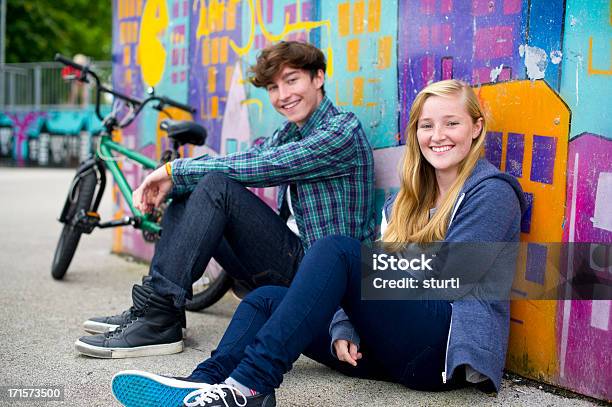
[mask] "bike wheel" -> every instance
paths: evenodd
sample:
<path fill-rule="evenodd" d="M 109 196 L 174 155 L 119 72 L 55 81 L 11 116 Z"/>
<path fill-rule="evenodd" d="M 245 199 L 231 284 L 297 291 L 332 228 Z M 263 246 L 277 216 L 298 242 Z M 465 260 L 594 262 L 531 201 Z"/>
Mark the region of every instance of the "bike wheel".
<path fill-rule="evenodd" d="M 94 171 L 89 171 L 79 180 L 70 194 L 67 198 L 69 201 L 69 207 L 66 218 L 66 222 L 63 227 L 55 252 L 52 264 L 51 273 L 54 279 L 59 280 L 63 278 L 71 262 L 79 242 L 82 232 L 70 224 L 74 217 L 82 210 L 88 211 L 90 210 L 97 182 L 97 177 Z"/>
<path fill-rule="evenodd" d="M 186 305 L 186 309 L 190 311 L 198 311 L 209 307 L 221 299 L 232 286 L 234 280 L 215 262 L 211 261 L 204 274 L 200 279 L 193 284 L 193 294 L 192 299 L 187 301 Z"/>

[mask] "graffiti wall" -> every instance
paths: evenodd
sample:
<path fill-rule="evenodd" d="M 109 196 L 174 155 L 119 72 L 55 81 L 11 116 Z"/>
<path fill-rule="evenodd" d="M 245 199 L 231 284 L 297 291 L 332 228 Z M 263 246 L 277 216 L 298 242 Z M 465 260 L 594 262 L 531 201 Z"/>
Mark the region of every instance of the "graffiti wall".
<path fill-rule="evenodd" d="M 328 60 L 325 90 L 335 104 L 358 114 L 374 149 L 377 181 L 376 200 L 378 207 L 398 187 L 397 166 L 403 152 L 403 131 L 408 119 L 409 106 L 417 92 L 433 80 L 459 78 L 473 85 L 492 120 L 486 140 L 486 157 L 499 168 L 519 179 L 530 207 L 521 224 L 522 239 L 527 245 L 519 260 L 518 280 L 512 290 L 517 295 L 555 283 L 561 269 L 570 275 L 576 264 L 586 264 L 603 279 L 611 279 L 609 245 L 612 241 L 612 121 L 609 117 L 609 93 L 612 83 L 612 1 L 606 0 L 583 1 L 579 0 L 334 0 L 114 0 L 113 79 L 116 89 L 142 97 L 148 87 L 197 108 L 193 117 L 173 111 L 175 118 L 193 119 L 209 129 L 208 146 L 184 149 L 184 155 L 223 154 L 244 150 L 271 134 L 283 121 L 269 104 L 265 90 L 253 88 L 244 78 L 262 47 L 284 39 L 312 42 L 323 50 Z M 602 399 L 612 399 L 610 301 L 541 301 L 519 300 L 512 303 L 511 339 L 506 367 L 510 370 Z M 168 145 L 157 126 L 163 117 L 151 110 L 116 137 L 127 145 L 155 157 Z M 149 259 L 153 249 L 136 232 L 118 229 L 113 249 Z M 564 257 L 545 242 L 590 242 L 590 249 Z M 122 164 L 132 186 L 138 184 L 145 174 L 127 162 Z M 267 189 L 253 191 L 273 206 L 275 191 Z M 117 217 L 129 209 L 117 199 Z"/>

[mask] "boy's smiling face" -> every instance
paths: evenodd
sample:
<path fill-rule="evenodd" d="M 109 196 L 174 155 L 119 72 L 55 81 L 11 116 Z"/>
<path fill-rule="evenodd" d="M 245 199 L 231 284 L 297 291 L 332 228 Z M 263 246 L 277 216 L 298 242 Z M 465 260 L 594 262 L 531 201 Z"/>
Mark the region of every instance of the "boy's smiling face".
<path fill-rule="evenodd" d="M 269 84 L 266 88 L 272 104 L 276 110 L 290 121 L 295 123 L 300 127 L 305 124 L 312 114 L 317 109 L 323 98 L 323 94 L 321 89 L 324 83 L 324 72 L 320 69 L 313 78 L 309 71 L 301 69 L 285 66 L 274 78 L 273 83 Z"/>

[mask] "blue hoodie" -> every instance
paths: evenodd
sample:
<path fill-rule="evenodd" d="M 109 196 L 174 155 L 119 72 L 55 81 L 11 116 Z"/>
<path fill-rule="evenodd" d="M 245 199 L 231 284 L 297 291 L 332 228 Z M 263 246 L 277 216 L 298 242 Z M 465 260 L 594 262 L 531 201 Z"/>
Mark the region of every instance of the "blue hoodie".
<path fill-rule="evenodd" d="M 519 242 L 521 215 L 527 206 L 521 187 L 515 178 L 500 171 L 486 160 L 481 158 L 461 190 L 455 203 L 445 238 L 445 242 Z M 473 293 L 468 293 L 464 298 L 453 303 L 446 355 L 445 370 L 441 374 L 444 383 L 451 378 L 456 368 L 465 364 L 490 379 L 499 392 L 508 343 L 510 310 L 509 301 L 485 301 L 479 298 Z M 493 277 L 511 281 L 515 271 L 513 262 L 507 259 L 517 253 L 491 253 L 490 272 Z M 332 342 L 338 339 L 351 339 L 358 344 L 359 337 L 350 324 L 344 311 L 338 310 L 330 326 Z M 396 195 L 394 193 L 385 203 L 383 209 L 386 219 L 390 219 Z"/>

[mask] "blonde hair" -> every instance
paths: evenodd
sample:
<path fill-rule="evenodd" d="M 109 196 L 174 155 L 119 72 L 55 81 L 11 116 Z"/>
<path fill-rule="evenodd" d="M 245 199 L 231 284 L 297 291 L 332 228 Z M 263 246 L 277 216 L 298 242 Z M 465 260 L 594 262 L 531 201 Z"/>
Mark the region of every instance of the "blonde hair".
<path fill-rule="evenodd" d="M 459 193 L 465 182 L 472 172 L 483 151 L 486 128 L 486 121 L 484 113 L 472 88 L 465 83 L 457 80 L 446 80 L 430 84 L 418 93 L 411 107 L 406 135 L 405 153 L 400 166 L 400 190 L 394 202 L 390 221 L 382 239 L 384 242 L 397 243 L 423 243 L 443 240 L 446 234 L 452 209 Z M 482 127 L 478 136 L 473 140 L 468 154 L 459 165 L 457 177 L 442 200 L 431 220 L 429 210 L 435 205 L 438 189 L 434 168 L 424 157 L 421 152 L 417 138 L 417 126 L 425 101 L 432 96 L 439 96 L 443 97 L 462 96 L 464 105 L 474 124 L 482 118 Z"/>

